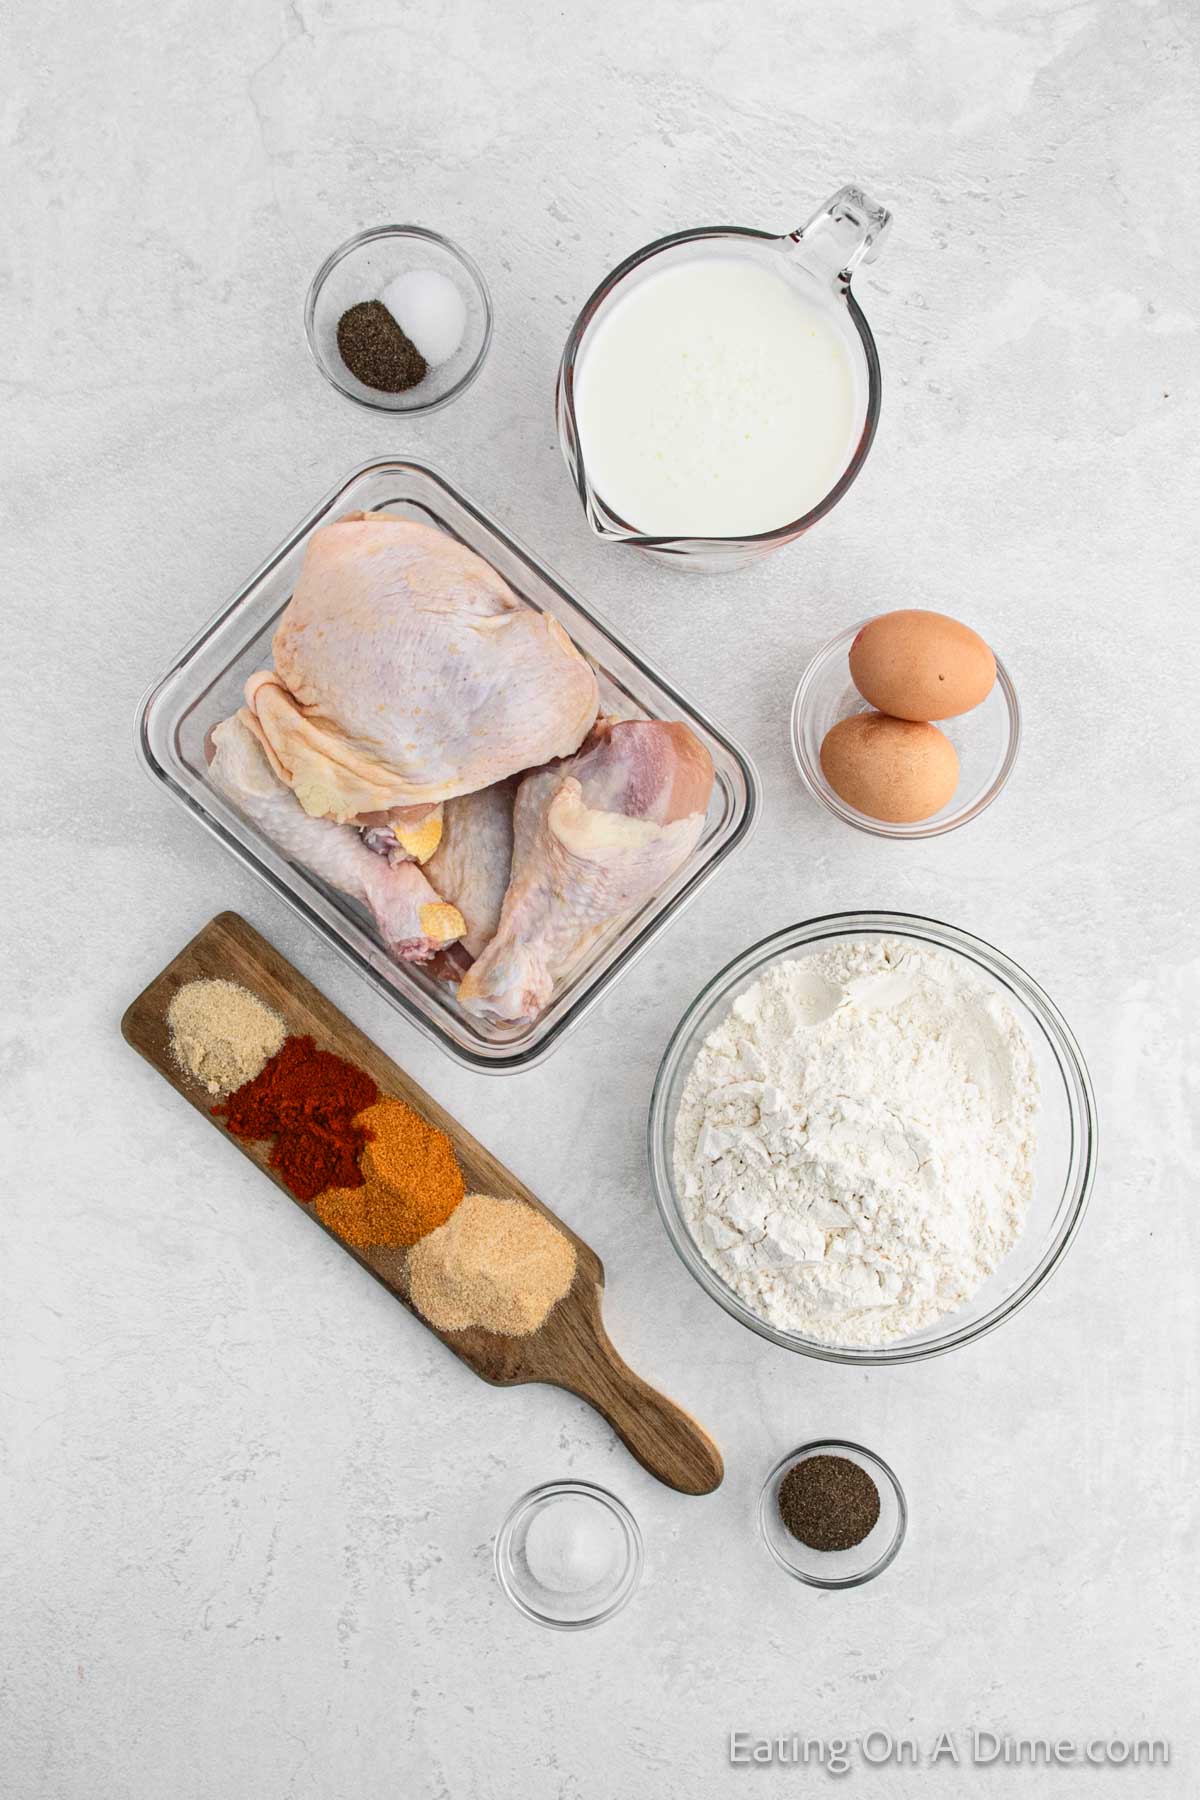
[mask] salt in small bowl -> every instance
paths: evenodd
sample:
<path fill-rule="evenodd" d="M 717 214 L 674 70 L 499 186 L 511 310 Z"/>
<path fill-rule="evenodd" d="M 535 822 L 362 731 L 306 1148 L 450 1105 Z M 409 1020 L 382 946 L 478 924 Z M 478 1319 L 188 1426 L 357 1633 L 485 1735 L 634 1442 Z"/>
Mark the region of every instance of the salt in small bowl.
<path fill-rule="evenodd" d="M 501 1589 L 523 1615 L 551 1629 L 567 1630 L 589 1628 L 612 1618 L 628 1603 L 640 1581 L 643 1563 L 643 1545 L 640 1530 L 631 1513 L 616 1496 L 588 1482 L 561 1481 L 544 1484 L 523 1495 L 512 1508 L 497 1534 L 494 1557 L 495 1570 Z M 525 1556 L 525 1546 L 531 1523 L 540 1512 L 564 1498 L 580 1500 L 604 1510 L 607 1523 L 615 1525 L 616 1552 L 613 1564 L 603 1580 L 581 1592 L 562 1593 L 541 1584 Z"/>
<path fill-rule="evenodd" d="M 462 394 L 478 376 L 491 342 L 493 316 L 490 296 L 482 272 L 467 253 L 439 233 L 414 225 L 386 225 L 363 231 L 336 249 L 319 268 L 310 286 L 305 304 L 305 329 L 310 350 L 319 370 L 341 395 L 367 408 L 412 416 L 437 411 Z M 462 343 L 448 360 L 430 368 L 421 382 L 400 393 L 388 393 L 369 387 L 354 376 L 342 361 L 337 342 L 337 324 L 346 310 L 359 303 L 379 300 L 386 286 L 402 273 L 427 269 L 443 273 L 454 283 L 467 307 Z"/>

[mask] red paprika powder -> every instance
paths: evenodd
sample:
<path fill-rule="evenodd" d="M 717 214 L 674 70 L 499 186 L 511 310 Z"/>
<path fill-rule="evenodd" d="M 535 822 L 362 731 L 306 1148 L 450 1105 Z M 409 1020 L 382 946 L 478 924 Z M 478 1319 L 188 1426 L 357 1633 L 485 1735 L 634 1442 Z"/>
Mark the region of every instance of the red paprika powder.
<path fill-rule="evenodd" d="M 364 1184 L 357 1157 L 371 1132 L 354 1124 L 355 1116 L 378 1099 L 377 1085 L 361 1070 L 330 1052 L 317 1050 L 312 1036 L 289 1037 L 258 1075 L 212 1109 L 236 1136 L 257 1141 L 274 1140 L 269 1162 L 296 1198 L 308 1202 L 328 1187 L 351 1188 Z"/>

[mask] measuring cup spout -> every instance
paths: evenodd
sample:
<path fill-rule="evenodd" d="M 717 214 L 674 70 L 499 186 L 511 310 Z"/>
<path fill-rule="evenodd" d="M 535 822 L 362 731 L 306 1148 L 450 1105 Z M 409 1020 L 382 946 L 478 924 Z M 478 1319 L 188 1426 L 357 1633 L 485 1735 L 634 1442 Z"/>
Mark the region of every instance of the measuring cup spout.
<path fill-rule="evenodd" d="M 806 263 L 845 285 L 860 263 L 875 261 L 892 223 L 892 213 L 856 186 L 848 185 L 841 188 L 813 214 L 806 224 L 791 233 L 783 240 Z"/>

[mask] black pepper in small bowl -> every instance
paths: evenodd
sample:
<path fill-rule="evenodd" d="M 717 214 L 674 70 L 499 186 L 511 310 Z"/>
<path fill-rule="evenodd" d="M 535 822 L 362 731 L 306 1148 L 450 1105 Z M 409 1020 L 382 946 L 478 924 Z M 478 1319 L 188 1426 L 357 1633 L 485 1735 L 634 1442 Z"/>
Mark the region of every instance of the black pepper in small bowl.
<path fill-rule="evenodd" d="M 857 1463 L 845 1457 L 821 1454 L 797 1462 L 785 1475 L 777 1493 L 780 1516 L 791 1535 L 810 1548 L 828 1552 L 847 1550 L 859 1545 L 875 1527 L 880 1515 L 880 1492 L 869 1474 Z"/>
<path fill-rule="evenodd" d="M 837 1439 L 808 1443 L 782 1459 L 769 1473 L 759 1498 L 758 1519 L 763 1540 L 775 1561 L 789 1574 L 808 1585 L 826 1589 L 854 1587 L 868 1581 L 888 1567 L 900 1549 L 906 1531 L 907 1507 L 898 1479 L 886 1463 L 861 1445 Z"/>
<path fill-rule="evenodd" d="M 340 316 L 336 332 L 338 351 L 348 371 L 366 386 L 385 393 L 403 392 L 418 385 L 428 374 L 427 362 L 382 303 L 378 299 L 354 304 Z"/>
<path fill-rule="evenodd" d="M 372 411 L 416 417 L 434 412 L 464 394 L 480 373 L 492 338 L 492 306 L 483 274 L 468 253 L 435 231 L 418 225 L 386 224 L 362 230 L 335 249 L 315 272 L 304 301 L 304 331 L 317 370 L 343 398 Z"/>

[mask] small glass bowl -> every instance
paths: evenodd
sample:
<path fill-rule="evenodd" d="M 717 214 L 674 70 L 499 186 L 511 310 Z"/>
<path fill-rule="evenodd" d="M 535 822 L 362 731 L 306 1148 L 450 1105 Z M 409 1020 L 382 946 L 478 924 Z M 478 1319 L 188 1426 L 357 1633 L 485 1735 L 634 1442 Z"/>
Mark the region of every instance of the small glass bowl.
<path fill-rule="evenodd" d="M 809 1442 L 784 1457 L 770 1472 L 759 1498 L 758 1521 L 764 1543 L 779 1566 L 800 1582 L 823 1589 L 840 1589 L 861 1586 L 883 1572 L 894 1560 L 904 1540 L 907 1524 L 907 1504 L 899 1481 L 889 1466 L 866 1448 L 847 1441 L 829 1440 Z M 822 1551 L 808 1547 L 790 1533 L 780 1514 L 778 1500 L 779 1486 L 792 1467 L 820 1453 L 853 1461 L 870 1476 L 879 1491 L 880 1511 L 876 1524 L 860 1544 L 844 1551 Z"/>
<path fill-rule="evenodd" d="M 973 710 L 952 719 L 936 722 L 953 744 L 960 760 L 960 777 L 953 799 L 934 816 L 914 823 L 895 823 L 877 820 L 851 806 L 836 794 L 824 775 L 819 758 L 822 741 L 833 725 L 852 715 L 873 710 L 850 681 L 849 650 L 865 619 L 831 638 L 809 663 L 796 689 L 791 716 L 792 749 L 800 775 L 809 791 L 838 817 L 864 831 L 886 838 L 909 840 L 929 838 L 956 828 L 981 814 L 1001 792 L 1015 763 L 1020 739 L 1020 714 L 1016 691 L 1002 663 L 996 658 L 996 682 L 986 699 Z"/>
<path fill-rule="evenodd" d="M 626 1506 L 614 1494 L 587 1482 L 559 1481 L 541 1485 L 519 1498 L 505 1519 L 496 1538 L 494 1557 L 496 1576 L 503 1591 L 517 1609 L 539 1624 L 558 1630 L 583 1629 L 608 1621 L 624 1608 L 639 1584 L 643 1565 L 643 1542 L 638 1525 Z M 608 1512 L 619 1528 L 622 1549 L 607 1580 L 580 1593 L 559 1593 L 538 1583 L 525 1558 L 525 1542 L 532 1519 L 546 1506 L 565 1497 L 586 1501 Z"/>
<path fill-rule="evenodd" d="M 481 270 L 466 252 L 436 232 L 415 225 L 386 225 L 362 231 L 335 250 L 319 268 L 310 286 L 305 305 L 305 328 L 309 347 L 319 370 L 342 395 L 364 406 L 381 411 L 417 415 L 436 411 L 460 395 L 477 377 L 490 346 L 493 318 L 490 296 Z M 379 299 L 384 288 L 401 273 L 423 269 L 435 270 L 452 280 L 466 303 L 467 315 L 462 344 L 450 359 L 431 369 L 420 383 L 401 393 L 384 393 L 357 380 L 342 361 L 337 344 L 337 325 L 343 313 L 355 303 Z"/>

